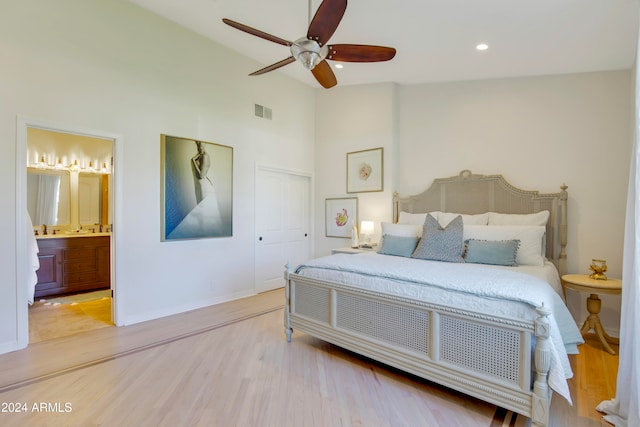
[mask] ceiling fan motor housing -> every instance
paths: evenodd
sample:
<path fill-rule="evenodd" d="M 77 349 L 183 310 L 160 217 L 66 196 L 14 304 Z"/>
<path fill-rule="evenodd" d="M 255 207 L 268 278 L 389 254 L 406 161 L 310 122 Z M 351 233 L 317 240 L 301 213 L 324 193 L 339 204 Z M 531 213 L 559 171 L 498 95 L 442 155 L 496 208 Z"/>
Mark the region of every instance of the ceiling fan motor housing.
<path fill-rule="evenodd" d="M 327 45 L 321 46 L 317 41 L 308 39 L 303 37 L 298 39 L 291 45 L 290 49 L 293 56 L 297 60 L 308 70 L 312 70 L 315 66 L 326 58 L 329 50 Z"/>

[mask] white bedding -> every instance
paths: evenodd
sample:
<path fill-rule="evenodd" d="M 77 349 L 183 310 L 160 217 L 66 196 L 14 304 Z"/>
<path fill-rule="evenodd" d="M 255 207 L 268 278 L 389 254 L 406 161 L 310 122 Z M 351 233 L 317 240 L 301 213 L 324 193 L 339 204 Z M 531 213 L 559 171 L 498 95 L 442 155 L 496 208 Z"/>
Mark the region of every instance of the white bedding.
<path fill-rule="evenodd" d="M 550 387 L 571 402 L 571 398 L 566 380 L 573 376 L 567 354 L 577 352 L 577 345 L 583 342 L 579 330 L 560 296 L 561 287 L 557 271 L 551 262 L 541 266 L 504 267 L 459 263 L 449 263 L 369 253 L 359 255 L 338 254 L 316 259 L 297 267 L 296 273 L 310 277 L 345 284 L 374 291 L 498 316 L 534 320 L 537 316 L 535 308 L 543 303 L 552 310 L 551 320 L 552 361 L 549 376 Z"/>

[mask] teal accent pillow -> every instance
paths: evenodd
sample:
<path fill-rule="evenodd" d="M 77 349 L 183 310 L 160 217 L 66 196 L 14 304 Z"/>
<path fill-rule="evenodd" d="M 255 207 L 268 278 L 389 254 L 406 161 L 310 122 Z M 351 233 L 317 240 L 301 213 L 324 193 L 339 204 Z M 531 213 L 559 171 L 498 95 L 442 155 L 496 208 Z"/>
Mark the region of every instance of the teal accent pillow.
<path fill-rule="evenodd" d="M 516 259 L 518 249 L 520 245 L 520 240 L 489 241 L 485 240 L 469 239 L 465 241 L 466 246 L 465 261 L 468 263 L 472 263 L 496 265 L 507 266 L 517 266 Z"/>
<path fill-rule="evenodd" d="M 410 237 L 390 235 L 383 235 L 382 245 L 378 253 L 386 255 L 392 255 L 397 256 L 410 257 L 418 244 L 419 238 L 417 237 Z"/>
<path fill-rule="evenodd" d="M 422 237 L 417 247 L 411 257 L 420 259 L 460 263 L 465 262 L 463 256 L 463 223 L 462 216 L 458 215 L 444 229 L 434 217 L 429 214 L 425 220 Z"/>

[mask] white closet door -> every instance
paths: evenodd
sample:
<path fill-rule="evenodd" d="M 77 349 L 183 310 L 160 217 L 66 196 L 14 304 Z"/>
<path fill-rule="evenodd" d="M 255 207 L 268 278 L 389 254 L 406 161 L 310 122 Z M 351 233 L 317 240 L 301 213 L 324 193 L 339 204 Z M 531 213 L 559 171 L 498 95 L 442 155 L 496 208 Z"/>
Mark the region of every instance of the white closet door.
<path fill-rule="evenodd" d="M 293 173 L 262 168 L 258 168 L 256 174 L 256 236 L 255 287 L 257 292 L 262 292 L 283 287 L 285 283 L 283 275 L 287 263 L 291 264 L 292 268 L 301 263 L 308 260 L 310 251 L 310 231 L 311 227 L 310 214 L 310 177 Z"/>

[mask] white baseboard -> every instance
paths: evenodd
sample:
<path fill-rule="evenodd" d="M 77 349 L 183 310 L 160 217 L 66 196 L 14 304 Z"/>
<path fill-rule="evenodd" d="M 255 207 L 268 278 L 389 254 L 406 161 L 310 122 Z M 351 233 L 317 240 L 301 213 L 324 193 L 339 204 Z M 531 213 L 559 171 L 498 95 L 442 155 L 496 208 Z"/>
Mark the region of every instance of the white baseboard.
<path fill-rule="evenodd" d="M 197 302 L 185 304 L 180 306 L 172 306 L 167 308 L 139 314 L 122 319 L 121 326 L 127 326 L 151 320 L 153 320 L 194 310 L 203 308 L 238 299 L 256 295 L 256 293 L 251 290 L 209 299 L 205 299 Z"/>

